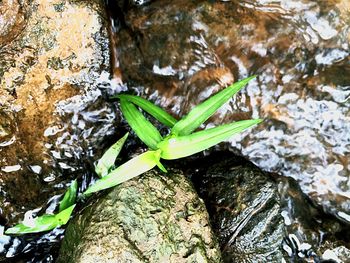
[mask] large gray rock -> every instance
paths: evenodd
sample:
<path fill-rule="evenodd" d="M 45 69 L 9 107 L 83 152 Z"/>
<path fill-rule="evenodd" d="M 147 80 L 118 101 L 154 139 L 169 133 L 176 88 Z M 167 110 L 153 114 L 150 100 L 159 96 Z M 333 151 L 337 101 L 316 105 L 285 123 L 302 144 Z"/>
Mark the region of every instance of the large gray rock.
<path fill-rule="evenodd" d="M 113 189 L 110 193 L 89 205 L 68 224 L 57 263 L 69 262 L 82 263 L 107 262 L 111 263 L 138 262 L 191 262 L 195 263 L 204 262 L 221 262 L 220 250 L 211 230 L 203 200 L 199 199 L 190 182 L 178 171 L 170 170 L 168 174 L 160 174 L 153 170 L 140 177 L 129 181 Z"/>
<path fill-rule="evenodd" d="M 316 203 L 345 222 L 350 223 L 350 187 L 349 180 L 350 170 L 348 161 L 350 154 L 350 95 L 349 38 L 350 34 L 348 1 L 273 1 L 209 1 L 166 0 L 152 2 L 126 11 L 124 16 L 127 27 L 117 34 L 119 59 L 123 80 L 131 87 L 135 87 L 146 97 L 151 98 L 174 114 L 184 115 L 194 106 L 224 86 L 250 75 L 258 74 L 257 79 L 253 81 L 213 117 L 210 125 L 251 118 L 265 118 L 264 122 L 249 131 L 236 136 L 230 140 L 231 145 L 264 170 L 295 178 L 300 184 L 303 191 Z"/>
<path fill-rule="evenodd" d="M 110 70 L 109 43 L 104 5 L 104 0 L 84 1 L 53 0 L 5 1 L 0 2 L 0 181 L 0 221 L 12 224 L 23 218 L 25 210 L 43 207 L 50 197 L 63 191 L 66 182 L 85 172 L 87 160 L 98 157 L 102 142 L 109 135 L 115 132 L 115 123 L 118 119 L 113 106 L 104 101 L 101 90 L 108 79 Z"/>

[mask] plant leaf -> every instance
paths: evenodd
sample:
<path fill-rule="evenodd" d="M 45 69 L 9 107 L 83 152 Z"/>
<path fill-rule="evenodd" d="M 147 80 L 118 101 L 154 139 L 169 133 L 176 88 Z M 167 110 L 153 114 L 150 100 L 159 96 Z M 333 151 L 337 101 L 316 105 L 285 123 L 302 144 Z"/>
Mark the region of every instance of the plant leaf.
<path fill-rule="evenodd" d="M 78 187 L 78 185 L 77 180 L 74 180 L 69 187 L 59 205 L 59 212 L 60 212 L 73 205 L 74 204 L 75 204 Z"/>
<path fill-rule="evenodd" d="M 158 131 L 143 115 L 134 105 L 125 99 L 121 99 L 120 102 L 121 109 L 125 118 L 131 127 L 137 135 L 146 145 L 152 149 L 157 149 L 157 145 L 162 139 L 162 137 Z"/>
<path fill-rule="evenodd" d="M 123 146 L 127 139 L 128 135 L 128 133 L 127 133 L 108 149 L 99 160 L 95 168 L 95 170 L 96 174 L 100 177 L 102 177 L 108 174 L 109 170 L 113 167 L 116 160 Z"/>
<path fill-rule="evenodd" d="M 131 95 L 121 94 L 114 97 L 121 99 L 125 99 L 135 104 L 155 118 L 160 122 L 165 125 L 169 127 L 173 127 L 177 121 L 176 119 L 161 108 L 158 106 L 147 100 L 140 97 Z"/>
<path fill-rule="evenodd" d="M 106 176 L 98 180 L 83 193 L 86 195 L 108 188 L 113 187 L 141 174 L 151 169 L 156 166 L 159 159 L 159 153 L 156 151 L 148 151 L 130 160 L 112 171 Z"/>
<path fill-rule="evenodd" d="M 170 160 L 171 159 L 176 159 L 188 156 L 199 152 L 211 147 L 220 142 L 225 140 L 233 135 L 242 131 L 246 129 L 251 126 L 261 122 L 263 120 L 257 119 L 252 120 L 246 120 L 240 121 L 201 131 L 185 136 L 178 136 L 180 137 L 172 136 L 167 138 L 158 144 L 158 147 L 161 151 L 161 158 Z"/>
<path fill-rule="evenodd" d="M 167 170 L 166 169 L 160 161 L 161 150 L 157 150 L 155 153 L 155 158 L 157 167 L 162 171 L 165 173 L 167 173 Z"/>
<path fill-rule="evenodd" d="M 174 125 L 172 129 L 172 134 L 178 136 L 187 135 L 191 133 L 207 120 L 211 116 L 225 103 L 252 79 L 257 76 L 252 76 L 235 83 L 219 92 L 213 96 L 209 98 L 202 103 L 198 105 L 189 112 L 188 115 L 183 118 Z"/>
<path fill-rule="evenodd" d="M 51 230 L 55 228 L 66 224 L 70 218 L 71 215 L 75 206 L 76 205 L 72 205 L 59 213 L 55 215 L 45 215 L 34 218 L 30 225 L 26 225 L 22 223 L 18 224 L 15 226 L 6 230 L 4 234 L 22 234 L 35 233 L 47 231 Z"/>

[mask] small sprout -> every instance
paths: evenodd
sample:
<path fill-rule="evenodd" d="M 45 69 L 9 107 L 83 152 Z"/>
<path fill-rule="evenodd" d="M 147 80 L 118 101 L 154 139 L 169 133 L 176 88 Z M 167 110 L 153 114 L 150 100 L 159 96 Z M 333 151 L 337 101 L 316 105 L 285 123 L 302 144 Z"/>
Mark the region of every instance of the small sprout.
<path fill-rule="evenodd" d="M 120 106 L 125 118 L 137 135 L 151 150 L 133 158 L 115 169 L 111 170 L 114 165 L 116 159 L 127 138 L 127 134 L 111 147 L 106 152 L 98 162 L 95 171 L 100 178 L 83 193 L 83 196 L 115 186 L 135 177 L 157 166 L 164 172 L 168 172 L 160 161 L 161 158 L 166 159 L 176 159 L 185 157 L 199 152 L 209 148 L 227 139 L 233 135 L 263 121 L 259 119 L 251 120 L 245 120 L 223 125 L 209 129 L 192 133 L 195 130 L 202 124 L 221 106 L 226 102 L 255 76 L 253 76 L 236 83 L 219 92 L 191 110 L 187 116 L 177 122 L 176 119 L 157 106 L 146 100 L 135 96 L 127 95 L 119 95 L 115 97 L 120 98 Z M 22 223 L 6 230 L 5 234 L 18 234 L 33 233 L 47 231 L 59 226 L 66 224 L 75 206 L 77 187 L 77 182 L 73 181 L 60 203 L 59 209 L 59 213 L 55 215 L 45 215 L 35 218 L 29 225 Z M 163 139 L 159 132 L 143 115 L 135 106 L 135 104 L 167 126 L 172 127 L 170 135 Z"/>
<path fill-rule="evenodd" d="M 183 118 L 175 124 L 171 131 L 174 135 L 178 136 L 187 135 L 191 133 L 207 120 L 211 116 L 225 103 L 235 94 L 248 83 L 252 79 L 256 76 L 252 76 L 235 83 L 219 92 L 206 100 L 202 103 L 198 105 L 189 112 L 188 115 Z"/>
<path fill-rule="evenodd" d="M 155 105 L 149 101 L 137 96 L 122 94 L 124 95 L 118 95 L 114 97 L 111 98 L 114 98 L 125 99 L 133 103 L 138 106 L 156 119 L 161 123 L 165 125 L 170 128 L 174 126 L 175 125 L 177 121 L 175 118 L 159 107 Z"/>
<path fill-rule="evenodd" d="M 140 139 L 151 149 L 156 150 L 157 145 L 162 139 L 162 137 L 158 131 L 142 114 L 134 105 L 127 100 L 121 98 L 120 103 L 121 109 L 125 118 L 131 127 L 135 132 Z"/>
<path fill-rule="evenodd" d="M 66 224 L 70 218 L 71 215 L 74 209 L 75 205 L 73 205 L 54 215 L 44 215 L 34 218 L 33 221 L 28 224 L 20 223 L 13 227 L 6 230 L 5 234 L 11 235 L 15 235 L 32 233 L 36 233 L 40 232 L 49 231 L 55 228 Z"/>
<path fill-rule="evenodd" d="M 77 193 L 78 187 L 77 180 L 74 180 L 66 192 L 62 200 L 60 201 L 59 206 L 59 212 L 61 212 L 67 208 L 75 204 Z"/>
<path fill-rule="evenodd" d="M 109 172 L 114 166 L 116 159 L 118 156 L 123 146 L 127 139 L 128 135 L 128 133 L 127 133 L 108 149 L 103 155 L 98 162 L 95 168 L 95 170 L 96 174 L 100 177 L 106 176 Z"/>

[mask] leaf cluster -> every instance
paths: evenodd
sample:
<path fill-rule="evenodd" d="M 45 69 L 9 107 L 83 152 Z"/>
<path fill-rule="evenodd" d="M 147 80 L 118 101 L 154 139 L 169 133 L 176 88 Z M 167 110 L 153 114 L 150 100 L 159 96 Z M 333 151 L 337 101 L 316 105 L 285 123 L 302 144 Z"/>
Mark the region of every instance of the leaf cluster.
<path fill-rule="evenodd" d="M 178 121 L 164 110 L 150 102 L 140 97 L 124 94 L 115 96 L 120 102 L 120 108 L 126 120 L 137 136 L 148 146 L 150 150 L 128 161 L 97 181 L 85 191 L 85 195 L 115 186 L 147 171 L 157 166 L 166 173 L 165 167 L 161 163 L 161 159 L 171 160 L 186 157 L 202 151 L 209 148 L 250 127 L 260 122 L 260 119 L 256 119 L 239 121 L 200 131 L 194 132 L 197 128 L 207 120 L 226 102 L 252 79 L 256 77 L 254 76 L 242 80 L 224 89 L 206 100 L 194 108 L 184 117 Z M 160 122 L 170 128 L 170 134 L 163 138 L 157 129 L 137 108 L 137 106 L 152 116 Z"/>
<path fill-rule="evenodd" d="M 137 96 L 123 94 L 113 97 L 120 100 L 120 108 L 126 120 L 135 133 L 149 148 L 149 150 L 115 168 L 116 159 L 128 137 L 128 133 L 126 134 L 106 151 L 97 163 L 95 171 L 100 178 L 83 193 L 83 197 L 98 191 L 113 187 L 137 176 L 157 166 L 164 172 L 168 172 L 159 160 L 164 159 L 168 160 L 177 159 L 189 156 L 207 149 L 252 126 L 263 120 L 257 119 L 239 121 L 200 131 L 195 130 L 207 120 L 225 103 L 254 77 L 252 76 L 235 83 L 219 92 L 194 108 L 185 116 L 181 120 L 177 120 L 172 116 L 162 109 L 149 101 Z M 75 206 L 77 191 L 77 182 L 74 181 L 65 194 L 59 205 L 59 212 L 54 215 L 46 215 L 40 216 L 34 219 L 29 223 L 22 223 L 6 230 L 5 234 L 21 234 L 32 233 L 51 230 L 67 223 Z M 157 128 L 139 111 L 138 107 L 156 119 L 161 123 L 170 128 L 170 133 L 163 138 Z"/>

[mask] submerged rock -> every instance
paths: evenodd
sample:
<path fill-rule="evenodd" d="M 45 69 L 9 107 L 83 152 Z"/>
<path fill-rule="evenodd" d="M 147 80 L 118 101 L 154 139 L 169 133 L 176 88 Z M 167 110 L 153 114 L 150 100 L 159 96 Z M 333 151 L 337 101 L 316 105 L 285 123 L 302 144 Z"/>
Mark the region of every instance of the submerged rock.
<path fill-rule="evenodd" d="M 303 191 L 317 204 L 321 205 L 325 211 L 334 215 L 345 222 L 350 223 L 350 167 L 348 162 L 350 154 L 350 111 L 349 22 L 349 6 L 346 1 L 292 1 L 208 1 L 164 0 L 126 10 L 123 17 L 126 27 L 116 35 L 120 69 L 125 83 L 134 88 L 145 97 L 151 98 L 174 114 L 183 115 L 194 106 L 221 88 L 235 81 L 257 73 L 257 79 L 253 81 L 213 117 L 210 125 L 251 118 L 265 118 L 264 123 L 230 140 L 231 145 L 264 170 L 295 178 L 300 184 Z"/>
<path fill-rule="evenodd" d="M 252 164 L 241 158 L 228 153 L 220 153 L 216 152 L 203 159 L 199 159 L 189 165 L 193 170 L 187 172 L 192 178 L 200 196 L 204 199 L 208 210 L 214 231 L 218 236 L 224 262 L 322 262 L 337 254 L 341 259 L 348 253 L 349 245 L 350 228 L 340 221 L 321 212 L 309 202 L 294 179 L 279 177 L 275 180 L 271 175 L 264 173 Z M 336 262 L 347 262 L 340 260 Z"/>
<path fill-rule="evenodd" d="M 89 205 L 69 223 L 57 262 L 121 262 L 221 262 L 220 252 L 210 227 L 206 210 L 203 201 L 198 197 L 189 181 L 178 171 L 171 170 L 168 174 L 160 174 L 155 171 L 151 171 L 140 177 L 129 181 L 115 188 L 107 195 Z"/>
<path fill-rule="evenodd" d="M 198 172 L 194 178 L 200 196 L 205 200 L 213 227 L 214 232 L 218 235 L 224 262 L 282 262 L 283 256 L 282 242 L 285 236 L 285 230 L 283 220 L 281 213 L 280 200 L 277 184 L 270 178 L 253 165 L 248 163 L 241 158 L 231 158 L 214 164 L 204 173 Z"/>
<path fill-rule="evenodd" d="M 23 218 L 24 211 L 44 206 L 51 196 L 62 193 L 65 183 L 86 171 L 87 159 L 91 158 L 101 146 L 101 142 L 109 135 L 115 132 L 116 113 L 113 106 L 105 102 L 101 91 L 109 77 L 109 44 L 104 6 L 104 1 L 100 0 L 89 1 L 47 0 L 15 1 L 1 1 L 0 6 L 0 180 L 0 221 L 12 224 Z"/>
<path fill-rule="evenodd" d="M 281 202 L 281 215 L 283 216 L 286 236 L 283 243 L 283 249 L 290 259 L 295 261 L 316 262 L 322 262 L 333 259 L 336 262 L 347 262 L 344 255 L 349 255 L 350 242 L 350 227 L 347 225 L 331 216 L 325 214 L 311 204 L 309 200 L 304 195 L 295 181 L 291 178 L 278 178 L 278 186 Z"/>

